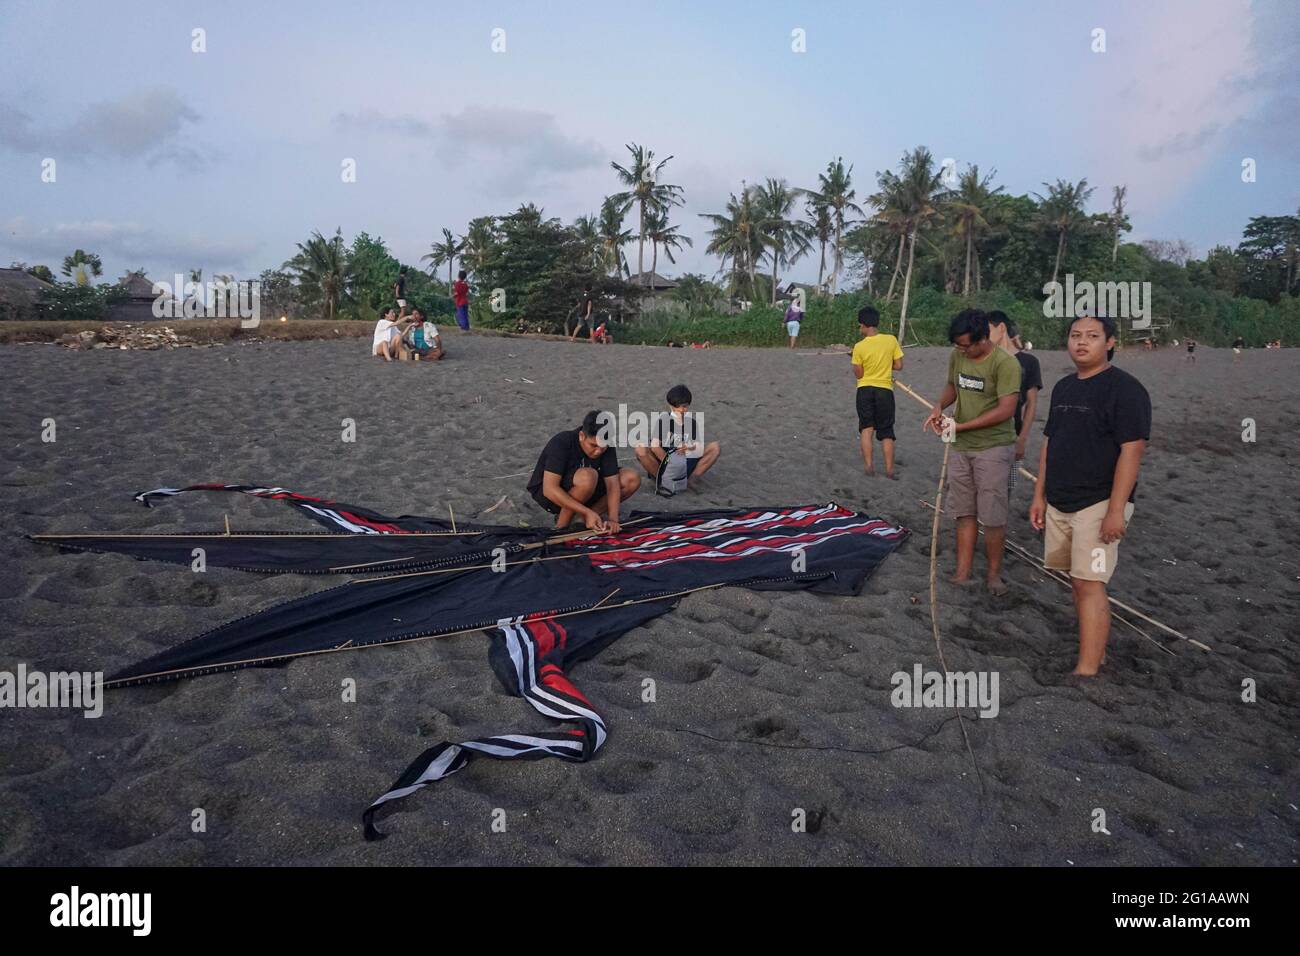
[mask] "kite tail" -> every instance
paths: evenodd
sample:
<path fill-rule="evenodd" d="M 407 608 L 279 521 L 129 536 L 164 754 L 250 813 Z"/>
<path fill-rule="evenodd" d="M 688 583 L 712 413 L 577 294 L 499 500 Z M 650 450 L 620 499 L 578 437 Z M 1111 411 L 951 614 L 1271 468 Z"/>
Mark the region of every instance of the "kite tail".
<path fill-rule="evenodd" d="M 559 667 L 545 658 L 553 648 L 556 628 L 546 620 L 515 618 L 499 621 L 497 637 L 504 640 L 504 648 L 514 669 L 515 690 L 543 715 L 579 726 L 572 730 L 492 736 L 458 743 L 444 742 L 426 750 L 399 777 L 388 791 L 375 800 L 363 814 L 365 840 L 369 842 L 387 837 L 374 826 L 374 816 L 386 804 L 405 797 L 462 769 L 477 754 L 500 759 L 533 760 L 551 756 L 575 762 L 588 761 L 604 743 L 608 734 L 603 719 Z"/>

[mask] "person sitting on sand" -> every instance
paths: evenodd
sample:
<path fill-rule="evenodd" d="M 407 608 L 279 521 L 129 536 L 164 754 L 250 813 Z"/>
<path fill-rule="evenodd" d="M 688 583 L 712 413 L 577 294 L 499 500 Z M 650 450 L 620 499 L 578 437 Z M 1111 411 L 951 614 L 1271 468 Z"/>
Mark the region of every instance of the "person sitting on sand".
<path fill-rule="evenodd" d="M 559 432 L 549 440 L 541 454 L 526 488 L 531 497 L 540 507 L 557 516 L 556 528 L 564 529 L 576 518 L 581 518 L 589 530 L 612 534 L 620 531 L 619 504 L 637 492 L 641 479 L 632 468 L 619 468 L 616 452 L 605 440 L 613 426 L 613 417 L 607 412 L 593 411 L 587 413 L 578 429 Z M 604 508 L 609 516 L 607 520 L 598 513 L 597 508 Z"/>
<path fill-rule="evenodd" d="M 386 307 L 381 311 L 381 316 L 376 325 L 372 342 L 372 355 L 382 357 L 387 361 L 404 358 L 404 349 L 402 343 L 402 333 L 405 320 L 398 321 L 393 307 Z"/>
<path fill-rule="evenodd" d="M 1053 389 L 1039 462 L 1037 485 L 1029 517 L 1034 529 L 1045 531 L 1044 566 L 1069 572 L 1078 622 L 1079 652 L 1074 674 L 1093 676 L 1104 662 L 1111 617 L 1106 585 L 1115 571 L 1118 547 L 1132 515 L 1141 460 L 1150 434 L 1152 410 L 1149 394 L 1135 377 L 1109 364 L 1116 340 L 1116 327 L 1110 318 L 1080 317 L 1070 323 L 1066 345 L 1077 372 L 1060 379 Z"/>
<path fill-rule="evenodd" d="M 1012 422 L 1020 391 L 1020 364 L 990 341 L 988 317 L 980 310 L 968 309 L 958 313 L 950 324 L 949 337 L 954 346 L 948 362 L 947 383 L 941 396 L 922 426 L 953 442 L 949 471 L 949 487 L 944 503 L 956 519 L 956 570 L 950 581 L 961 585 L 971 579 L 979 522 L 984 524 L 987 588 L 993 595 L 1005 595 L 1007 588 L 1000 575 L 1008 514 L 1008 480 L 1014 461 L 1016 436 Z M 946 420 L 942 410 L 956 402 L 954 420 Z"/>
<path fill-rule="evenodd" d="M 445 352 L 436 326 L 426 321 L 419 307 L 413 309 L 411 323 L 403 336 L 403 344 L 410 354 L 421 359 L 438 361 L 445 357 Z"/>
<path fill-rule="evenodd" d="M 851 365 L 856 384 L 856 404 L 861 450 L 867 476 L 874 476 L 873 451 L 873 436 L 880 441 L 884 453 L 886 478 L 895 479 L 894 457 L 895 433 L 895 398 L 893 388 L 893 372 L 903 369 L 904 357 L 896 336 L 878 331 L 880 316 L 876 309 L 866 306 L 858 312 L 859 327 L 862 337 L 855 345 L 851 354 Z"/>
<path fill-rule="evenodd" d="M 688 387 L 683 384 L 671 387 L 665 398 L 670 413 L 657 415 L 656 434 L 649 445 L 636 445 L 635 452 L 638 461 L 653 480 L 660 476 L 665 458 L 670 455 L 681 455 L 681 473 L 670 476 L 670 480 L 692 481 L 702 475 L 714 465 L 720 456 L 720 443 L 716 441 L 704 443 L 699 441 L 699 420 L 689 412 L 693 397 Z"/>
<path fill-rule="evenodd" d="M 592 341 L 596 343 L 605 344 L 612 344 L 614 340 L 611 333 L 607 329 L 607 322 L 601 321 L 599 325 L 592 331 Z"/>

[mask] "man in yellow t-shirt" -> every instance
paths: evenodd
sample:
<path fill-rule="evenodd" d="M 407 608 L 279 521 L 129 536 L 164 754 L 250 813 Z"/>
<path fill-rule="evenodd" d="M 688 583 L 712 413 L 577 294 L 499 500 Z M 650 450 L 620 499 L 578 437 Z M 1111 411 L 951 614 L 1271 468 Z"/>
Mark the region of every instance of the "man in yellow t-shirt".
<path fill-rule="evenodd" d="M 859 325 L 863 336 L 853 349 L 851 359 L 854 376 L 857 382 L 856 402 L 859 424 L 861 449 L 867 476 L 874 476 L 872 434 L 881 441 L 884 453 L 886 478 L 895 479 L 894 458 L 894 431 L 895 407 L 893 389 L 893 372 L 903 368 L 903 354 L 897 340 L 892 334 L 878 332 L 880 317 L 877 310 L 869 306 L 859 311 Z"/>

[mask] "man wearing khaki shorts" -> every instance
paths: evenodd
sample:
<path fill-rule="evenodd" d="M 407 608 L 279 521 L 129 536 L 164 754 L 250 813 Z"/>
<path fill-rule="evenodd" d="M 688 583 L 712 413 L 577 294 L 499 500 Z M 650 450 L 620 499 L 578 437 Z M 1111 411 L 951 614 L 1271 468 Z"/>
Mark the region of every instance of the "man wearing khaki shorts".
<path fill-rule="evenodd" d="M 1119 541 L 1124 535 L 1134 510 L 1135 491 L 1142 454 L 1150 433 L 1151 405 L 1148 393 L 1136 378 L 1109 364 L 1115 343 L 1116 328 L 1109 318 L 1080 317 L 1072 320 L 1066 345 L 1078 372 L 1059 380 L 1053 390 L 1030 520 L 1036 529 L 1045 531 L 1044 565 L 1069 572 L 1078 621 L 1079 652 L 1074 674 L 1094 676 L 1104 661 L 1110 626 L 1110 610 L 1106 587 L 1116 568 Z"/>
<path fill-rule="evenodd" d="M 1008 515 L 1008 480 L 1015 458 L 1016 434 L 1012 423 L 1019 397 L 1021 368 L 1014 358 L 991 342 L 987 314 L 969 308 L 957 314 L 950 324 L 950 341 L 955 345 L 948 364 L 948 381 L 940 398 L 923 424 L 953 443 L 949 466 L 949 484 L 945 504 L 956 519 L 956 568 L 950 582 L 960 584 L 970 582 L 980 522 L 984 525 L 987 587 L 992 594 L 1002 596 L 1008 589 L 1000 574 Z M 946 421 L 942 410 L 955 402 L 953 421 Z"/>

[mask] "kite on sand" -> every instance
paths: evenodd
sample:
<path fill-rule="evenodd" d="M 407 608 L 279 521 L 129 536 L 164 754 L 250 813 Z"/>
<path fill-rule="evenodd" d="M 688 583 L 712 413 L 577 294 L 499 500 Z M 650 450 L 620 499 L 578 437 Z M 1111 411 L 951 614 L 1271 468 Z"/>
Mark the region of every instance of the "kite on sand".
<path fill-rule="evenodd" d="M 489 662 L 504 686 L 543 714 L 572 727 L 546 732 L 510 733 L 439 744 L 424 751 L 364 813 L 366 839 L 382 838 L 373 821 L 377 810 L 463 768 L 476 753 L 501 759 L 559 758 L 578 762 L 590 759 L 607 738 L 604 720 L 567 675 L 573 664 L 591 657 L 630 630 L 672 610 L 687 593 L 727 586 L 851 595 L 910 532 L 885 519 L 854 512 L 835 504 L 661 513 L 633 512 L 617 535 L 555 534 L 543 530 L 459 524 L 418 516 L 392 516 L 271 486 L 203 484 L 138 493 L 144 505 L 189 491 L 234 492 L 285 502 L 329 530 L 305 534 L 277 532 L 222 533 L 34 535 L 34 540 L 67 548 L 190 565 L 194 548 L 203 547 L 207 564 L 264 573 L 351 574 L 348 582 L 222 625 L 116 672 L 106 686 L 121 687 L 283 662 L 291 658 L 489 630 Z"/>

